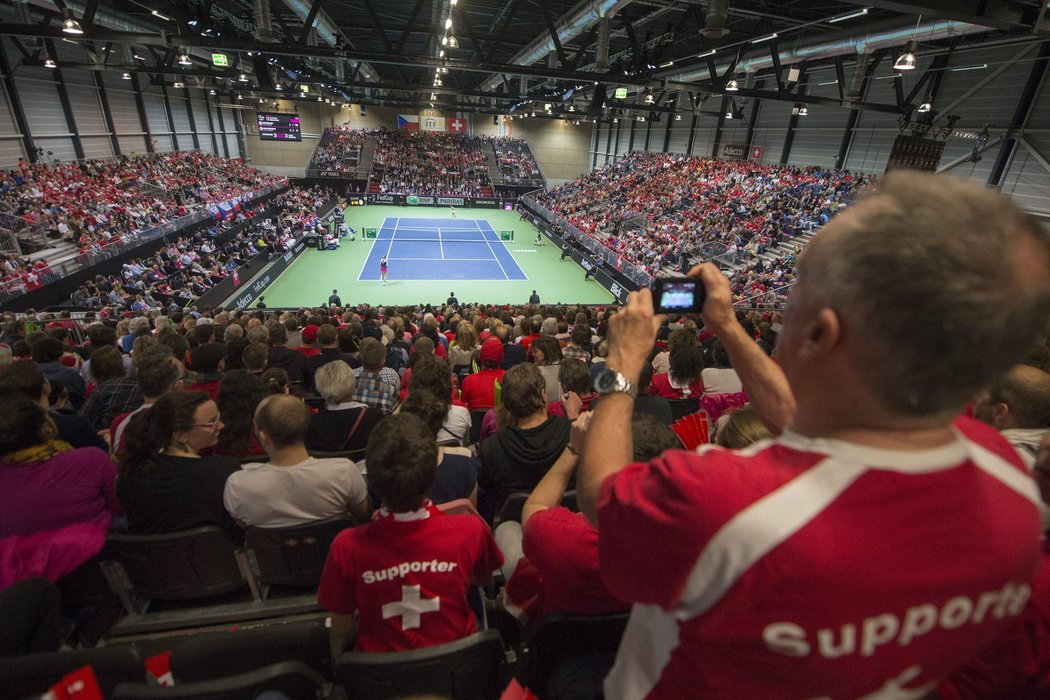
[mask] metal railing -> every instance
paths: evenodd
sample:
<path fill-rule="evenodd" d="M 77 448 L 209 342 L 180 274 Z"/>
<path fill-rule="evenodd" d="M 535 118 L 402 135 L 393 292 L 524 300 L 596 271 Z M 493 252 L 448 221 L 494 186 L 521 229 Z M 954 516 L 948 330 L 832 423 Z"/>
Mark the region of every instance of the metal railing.
<path fill-rule="evenodd" d="M 176 232 L 214 217 L 205 205 L 198 210 L 179 218 L 155 227 L 127 233 L 119 240 L 104 246 L 96 246 L 72 259 L 51 265 L 47 268 L 35 271 L 40 279 L 40 284 L 29 291 L 21 280 L 12 281 L 0 288 L 0 304 L 5 304 L 17 297 L 109 259 L 128 252 L 150 241 Z M 249 194 L 249 201 L 258 199 L 287 186 L 283 183 L 274 183 Z"/>
<path fill-rule="evenodd" d="M 535 214 L 551 224 L 558 226 L 564 234 L 572 234 L 579 243 L 595 257 L 617 270 L 627 278 L 641 286 L 650 286 L 652 275 L 641 268 L 629 262 L 622 260 L 618 254 L 606 247 L 595 237 L 591 234 L 585 234 L 565 219 L 549 210 L 537 202 L 534 196 L 529 194 L 523 196 L 520 201 Z"/>

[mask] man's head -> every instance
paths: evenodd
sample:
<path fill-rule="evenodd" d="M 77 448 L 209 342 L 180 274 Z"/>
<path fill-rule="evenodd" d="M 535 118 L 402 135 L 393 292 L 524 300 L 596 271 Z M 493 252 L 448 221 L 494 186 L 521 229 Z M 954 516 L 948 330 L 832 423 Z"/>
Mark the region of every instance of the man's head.
<path fill-rule="evenodd" d="M 547 399 L 546 392 L 546 382 L 538 367 L 529 363 L 524 363 L 512 367 L 504 376 L 502 380 L 502 393 L 503 407 L 514 419 L 519 421 L 546 410 Z"/>
<path fill-rule="evenodd" d="M 558 371 L 558 379 L 563 392 L 567 393 L 571 391 L 582 397 L 590 395 L 593 390 L 593 382 L 588 367 L 583 361 L 576 359 L 565 359 L 560 363 Z"/>
<path fill-rule="evenodd" d="M 330 404 L 344 403 L 353 399 L 356 389 L 356 379 L 353 371 L 347 363 L 340 361 L 334 361 L 321 366 L 315 373 L 314 382 L 317 392 Z"/>
<path fill-rule="evenodd" d="M 1015 365 L 975 401 L 973 409 L 974 417 L 1000 430 L 1013 429 L 1050 429 L 1050 373 L 1027 365 Z"/>
<path fill-rule="evenodd" d="M 437 447 L 433 433 L 422 419 L 410 413 L 402 413 L 386 417 L 374 427 L 370 434 L 366 449 L 370 490 L 378 497 L 387 508 L 396 512 L 408 512 L 418 509 L 426 498 L 435 481 L 437 465 Z"/>
<path fill-rule="evenodd" d="M 256 374 L 261 374 L 267 368 L 268 362 L 268 354 L 269 350 L 266 344 L 259 342 L 253 342 L 244 347 L 241 356 L 241 360 L 246 370 Z"/>
<path fill-rule="evenodd" d="M 146 348 L 137 359 L 137 369 L 136 378 L 145 398 L 154 400 L 171 390 L 182 376 L 182 368 L 168 345 L 158 344 Z"/>
<path fill-rule="evenodd" d="M 260 442 L 268 454 L 272 456 L 274 451 L 302 445 L 310 424 L 310 412 L 302 400 L 294 396 L 283 394 L 274 394 L 262 400 L 255 412 L 255 426 Z"/>
<path fill-rule="evenodd" d="M 34 362 L 16 362 L 0 375 L 0 397 L 7 397 L 15 395 L 26 397 L 46 407 L 49 388 L 47 380 Z M 0 402 L 6 399 L 0 398 Z"/>
<path fill-rule="evenodd" d="M 338 333 L 337 328 L 329 324 L 324 324 L 318 328 L 316 336 L 317 344 L 324 348 L 332 348 L 337 347 Z"/>
<path fill-rule="evenodd" d="M 1032 220 L 999 194 L 952 178 L 912 173 L 894 173 L 883 181 L 878 194 L 836 216 L 809 245 L 798 266 L 798 281 L 792 291 L 776 355 L 795 393 L 801 413 L 828 400 L 829 380 L 845 382 L 834 391 L 863 397 L 869 409 L 897 419 L 940 424 L 955 416 L 965 402 L 1019 360 L 1045 325 L 1050 304 L 1050 241 Z"/>
<path fill-rule="evenodd" d="M 386 357 L 386 349 L 378 340 L 369 337 L 361 340 L 360 345 L 360 355 L 363 368 L 371 372 L 378 372 L 384 365 Z"/>
<path fill-rule="evenodd" d="M 39 364 L 55 362 L 61 358 L 64 352 L 64 348 L 61 342 L 56 339 L 49 337 L 42 337 L 31 344 L 31 356 L 33 361 Z"/>

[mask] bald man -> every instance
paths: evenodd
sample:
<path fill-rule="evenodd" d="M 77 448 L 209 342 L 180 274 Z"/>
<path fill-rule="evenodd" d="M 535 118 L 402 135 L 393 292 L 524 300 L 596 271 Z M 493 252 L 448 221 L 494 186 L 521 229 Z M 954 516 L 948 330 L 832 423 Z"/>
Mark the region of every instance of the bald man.
<path fill-rule="evenodd" d="M 257 408 L 254 419 L 256 432 L 270 459 L 268 463 L 250 463 L 229 477 L 225 485 L 224 502 L 229 513 L 243 526 L 288 527 L 341 515 L 348 515 L 357 523 L 366 522 L 371 514 L 366 485 L 357 466 L 346 458 L 330 458 L 320 459 L 310 456 L 304 444 L 311 415 L 302 400 L 292 396 L 280 394 L 265 398 Z"/>
<path fill-rule="evenodd" d="M 1014 447 L 1029 469 L 1033 466 L 1041 439 L 1050 429 L 1050 373 L 1028 365 L 1015 365 L 974 402 L 973 416 L 997 429 Z"/>

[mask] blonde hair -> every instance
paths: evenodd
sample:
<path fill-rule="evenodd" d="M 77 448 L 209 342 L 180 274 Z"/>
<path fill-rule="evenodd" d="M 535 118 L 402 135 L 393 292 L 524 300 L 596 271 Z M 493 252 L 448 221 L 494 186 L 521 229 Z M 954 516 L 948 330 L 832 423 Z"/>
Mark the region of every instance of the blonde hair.
<path fill-rule="evenodd" d="M 760 440 L 771 438 L 772 434 L 761 422 L 751 405 L 747 405 L 739 410 L 732 413 L 723 415 L 718 421 L 715 439 L 715 444 L 731 449 L 740 449 Z"/>

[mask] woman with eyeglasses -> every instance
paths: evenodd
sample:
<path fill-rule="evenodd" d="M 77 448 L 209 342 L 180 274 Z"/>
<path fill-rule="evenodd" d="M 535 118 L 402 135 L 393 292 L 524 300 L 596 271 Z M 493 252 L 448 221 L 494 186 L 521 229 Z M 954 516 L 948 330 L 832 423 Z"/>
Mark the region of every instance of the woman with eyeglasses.
<path fill-rule="evenodd" d="M 241 541 L 241 531 L 223 505 L 223 493 L 227 477 L 241 467 L 236 459 L 222 456 L 201 456 L 201 452 L 216 445 L 223 426 L 217 405 L 205 392 L 177 391 L 165 394 L 147 410 L 134 415 L 124 433 L 122 451 L 118 456 L 119 474 L 117 494 L 127 516 L 129 531 L 136 534 L 163 534 L 209 525 L 221 526 L 234 541 Z"/>

